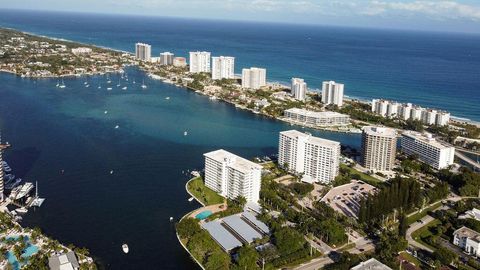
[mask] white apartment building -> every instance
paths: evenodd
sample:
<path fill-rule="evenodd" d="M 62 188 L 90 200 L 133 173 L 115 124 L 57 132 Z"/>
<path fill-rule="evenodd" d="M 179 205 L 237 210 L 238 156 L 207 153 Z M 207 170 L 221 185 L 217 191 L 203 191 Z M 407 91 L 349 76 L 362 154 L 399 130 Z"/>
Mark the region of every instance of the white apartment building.
<path fill-rule="evenodd" d="M 234 79 L 234 69 L 235 57 L 221 56 L 219 57 L 212 57 L 212 78 L 213 80 L 228 79 Z"/>
<path fill-rule="evenodd" d="M 151 60 L 151 45 L 143 43 L 137 43 L 135 44 L 136 48 L 136 59 L 143 61 L 150 62 Z"/>
<path fill-rule="evenodd" d="M 291 81 L 291 93 L 294 98 L 298 100 L 303 101 L 306 99 L 307 88 L 307 84 L 305 83 L 303 79 L 297 78 L 292 78 Z"/>
<path fill-rule="evenodd" d="M 336 126 L 345 126 L 350 124 L 350 115 L 341 114 L 336 112 L 327 111 L 319 112 L 310 111 L 305 109 L 295 108 L 290 108 L 292 109 L 285 110 L 284 113 L 285 118 L 296 123 L 309 126 L 325 127 Z"/>
<path fill-rule="evenodd" d="M 173 66 L 178 67 L 185 67 L 187 66 L 187 62 L 185 57 L 174 57 L 173 62 Z"/>
<path fill-rule="evenodd" d="M 258 202 L 259 198 L 261 182 L 261 173 L 262 167 L 255 163 L 235 155 L 222 149 L 204 154 L 205 160 L 205 185 L 226 198 L 235 199 L 240 196 L 246 198 L 247 202 Z"/>
<path fill-rule="evenodd" d="M 395 130 L 391 128 L 368 126 L 363 128 L 362 137 L 362 166 L 369 170 L 380 171 L 392 171 L 396 155 L 397 138 L 397 134 Z"/>
<path fill-rule="evenodd" d="M 411 131 L 407 131 L 402 134 L 401 145 L 402 151 L 409 155 L 414 155 L 418 156 L 419 160 L 429 165 L 435 169 L 439 170 L 447 167 L 453 164 L 454 160 L 455 148 L 446 144 L 436 140 L 430 133 L 422 133 Z"/>
<path fill-rule="evenodd" d="M 373 99 L 371 103 L 371 111 L 384 117 L 399 118 L 405 120 L 419 120 L 423 123 L 427 125 L 437 125 L 441 126 L 448 125 L 450 118 L 450 113 L 443 111 L 438 111 L 433 109 L 429 109 L 423 108 L 419 106 L 413 106 L 411 103 L 401 104 L 397 102 L 385 100 Z"/>
<path fill-rule="evenodd" d="M 242 88 L 255 89 L 259 89 L 264 86 L 266 85 L 266 69 L 253 67 L 249 69 L 243 69 L 242 72 Z"/>
<path fill-rule="evenodd" d="M 320 138 L 294 130 L 280 132 L 278 161 L 280 165 L 292 172 L 303 175 L 302 181 L 311 183 L 315 182 L 319 182 L 324 184 L 328 184 L 333 181 L 338 174 L 339 169 L 340 147 L 340 143 L 333 141 Z"/>
<path fill-rule="evenodd" d="M 324 81 L 322 85 L 322 102 L 327 105 L 332 104 L 336 105 L 340 108 L 343 104 L 344 88 L 344 84 L 338 83 L 334 81 Z"/>
<path fill-rule="evenodd" d="M 190 73 L 210 72 L 211 70 L 210 55 L 212 54 L 209 52 L 204 52 L 197 51 L 195 52 L 191 52 L 189 53 L 190 57 L 189 62 L 190 60 Z"/>
<path fill-rule="evenodd" d="M 73 54 L 78 55 L 84 54 L 88 54 L 92 53 L 92 49 L 87 47 L 80 47 L 76 48 L 72 48 L 71 50 Z"/>
<path fill-rule="evenodd" d="M 465 227 L 461 227 L 461 228 L 457 230 L 452 234 L 454 235 L 453 244 L 459 247 L 468 254 L 471 255 L 476 256 L 476 257 L 480 256 L 480 233 L 477 232 L 469 228 Z"/>
<path fill-rule="evenodd" d="M 162 52 L 164 53 L 160 53 L 160 57 L 159 61 L 160 65 L 173 65 L 174 54 L 169 52 Z"/>

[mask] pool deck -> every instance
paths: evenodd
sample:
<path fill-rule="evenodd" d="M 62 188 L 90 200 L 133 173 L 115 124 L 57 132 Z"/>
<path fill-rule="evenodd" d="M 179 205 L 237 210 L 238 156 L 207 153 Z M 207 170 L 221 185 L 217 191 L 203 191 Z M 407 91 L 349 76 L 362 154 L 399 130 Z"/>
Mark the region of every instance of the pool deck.
<path fill-rule="evenodd" d="M 190 213 L 188 216 L 188 217 L 193 218 L 197 217 L 195 216 L 203 212 L 208 210 L 212 212 L 212 214 L 223 211 L 223 210 L 227 209 L 227 207 L 226 203 L 222 203 L 222 204 L 211 205 L 202 207 L 191 212 Z"/>

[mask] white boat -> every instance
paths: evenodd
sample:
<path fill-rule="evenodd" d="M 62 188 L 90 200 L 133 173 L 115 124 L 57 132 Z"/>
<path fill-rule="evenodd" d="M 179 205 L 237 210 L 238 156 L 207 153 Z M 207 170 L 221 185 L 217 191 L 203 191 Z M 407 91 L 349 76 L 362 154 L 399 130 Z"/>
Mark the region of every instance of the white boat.
<path fill-rule="evenodd" d="M 21 199 L 26 196 L 32 191 L 34 187 L 33 183 L 29 182 L 26 182 L 21 188 L 15 198 L 15 200 L 17 200 Z"/>
<path fill-rule="evenodd" d="M 91 85 L 88 84 L 84 86 L 86 87 L 87 88 Z"/>
<path fill-rule="evenodd" d="M 136 84 L 135 78 L 132 83 L 135 84 Z"/>
<path fill-rule="evenodd" d="M 16 212 L 19 214 L 26 214 L 28 211 L 28 209 L 24 207 L 19 207 L 21 208 L 16 209 Z"/>
<path fill-rule="evenodd" d="M 84 83 L 84 85 L 87 85 L 88 84 L 86 80 Z"/>
<path fill-rule="evenodd" d="M 147 87 L 144 82 L 144 79 L 141 86 L 142 89 L 146 89 Z"/>
<path fill-rule="evenodd" d="M 59 87 L 60 85 L 59 81 L 57 79 L 56 87 Z"/>
<path fill-rule="evenodd" d="M 188 132 L 186 131 L 184 131 L 184 136 L 187 136 L 188 134 Z"/>
<path fill-rule="evenodd" d="M 118 129 L 119 127 L 119 125 L 117 125 L 116 124 L 115 129 Z"/>
<path fill-rule="evenodd" d="M 173 221 L 173 217 L 170 217 L 169 221 L 170 220 L 171 223 Z"/>
<path fill-rule="evenodd" d="M 126 254 L 129 252 L 129 248 L 127 244 L 123 244 L 122 247 L 123 252 Z"/>
<path fill-rule="evenodd" d="M 96 87 L 99 89 L 101 89 L 101 86 Z"/>
<path fill-rule="evenodd" d="M 112 169 L 110 172 L 111 176 L 114 172 Z"/>
<path fill-rule="evenodd" d="M 113 89 L 110 87 L 108 87 L 107 90 L 109 90 L 109 91 Z"/>
<path fill-rule="evenodd" d="M 58 87 L 62 89 L 66 87 L 62 78 L 62 82 Z"/>
<path fill-rule="evenodd" d="M 109 112 L 106 110 L 105 109 L 104 114 L 107 114 Z"/>
<path fill-rule="evenodd" d="M 127 90 L 127 86 L 126 86 L 121 89 L 123 90 Z"/>
<path fill-rule="evenodd" d="M 195 198 L 191 197 L 188 199 L 188 202 L 192 202 L 194 199 Z"/>
<path fill-rule="evenodd" d="M 171 98 L 169 97 L 164 98 L 167 100 L 168 100 Z"/>

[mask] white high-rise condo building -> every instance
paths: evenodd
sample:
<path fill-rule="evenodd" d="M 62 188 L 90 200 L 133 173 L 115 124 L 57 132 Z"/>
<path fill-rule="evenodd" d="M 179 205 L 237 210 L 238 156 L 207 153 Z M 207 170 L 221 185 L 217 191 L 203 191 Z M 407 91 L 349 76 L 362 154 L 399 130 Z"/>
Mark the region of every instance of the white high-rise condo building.
<path fill-rule="evenodd" d="M 303 79 L 297 78 L 292 78 L 291 81 L 291 93 L 294 98 L 301 101 L 304 101 L 306 97 L 307 89 L 307 85 L 304 81 Z"/>
<path fill-rule="evenodd" d="M 334 81 L 324 81 L 322 85 L 322 102 L 327 105 L 332 104 L 336 105 L 339 107 L 343 106 L 344 86 L 344 84 L 338 83 Z"/>
<path fill-rule="evenodd" d="M 242 87 L 244 88 L 255 89 L 259 89 L 264 86 L 266 85 L 266 69 L 253 67 L 249 69 L 243 69 L 242 72 Z"/>
<path fill-rule="evenodd" d="M 422 133 L 411 131 L 407 131 L 402 134 L 401 145 L 402 151 L 409 155 L 413 155 L 417 156 L 419 160 L 425 163 L 438 170 L 443 169 L 453 164 L 454 161 L 455 149 L 454 147 L 436 140 L 430 133 Z"/>
<path fill-rule="evenodd" d="M 292 172 L 303 175 L 302 181 L 311 183 L 316 182 L 327 184 L 333 181 L 338 174 L 339 169 L 340 147 L 340 143 L 333 141 L 320 138 L 294 130 L 280 132 L 278 161 L 280 165 Z"/>
<path fill-rule="evenodd" d="M 209 52 L 202 52 L 196 51 L 198 52 L 190 52 L 190 60 L 189 58 L 190 64 L 190 73 L 210 72 L 211 70 L 210 55 L 212 54 Z"/>
<path fill-rule="evenodd" d="M 379 171 L 391 171 L 393 168 L 396 155 L 397 138 L 397 134 L 395 130 L 391 128 L 368 126 L 363 128 L 362 137 L 362 166 L 370 170 Z"/>
<path fill-rule="evenodd" d="M 160 53 L 160 65 L 173 65 L 174 54 L 169 52 L 162 52 L 164 53 Z"/>
<path fill-rule="evenodd" d="M 234 68 L 235 58 L 233 57 L 221 56 L 219 57 L 212 57 L 212 78 L 213 80 L 228 79 L 234 79 Z"/>
<path fill-rule="evenodd" d="M 136 59 L 143 61 L 150 62 L 151 60 L 151 45 L 143 43 L 136 43 Z"/>
<path fill-rule="evenodd" d="M 204 154 L 205 158 L 205 185 L 226 198 L 235 199 L 242 195 L 248 202 L 258 202 L 259 198 L 261 182 L 261 173 L 262 167 L 255 163 L 235 155 L 222 149 Z"/>
<path fill-rule="evenodd" d="M 371 103 L 371 111 L 384 117 L 397 118 L 404 120 L 416 120 L 420 121 L 424 124 L 429 125 L 436 125 L 441 126 L 448 125 L 450 118 L 450 113 L 443 111 L 438 111 L 433 109 L 429 109 L 423 108 L 419 106 L 415 106 L 410 103 L 403 104 L 386 100 L 373 99 Z"/>

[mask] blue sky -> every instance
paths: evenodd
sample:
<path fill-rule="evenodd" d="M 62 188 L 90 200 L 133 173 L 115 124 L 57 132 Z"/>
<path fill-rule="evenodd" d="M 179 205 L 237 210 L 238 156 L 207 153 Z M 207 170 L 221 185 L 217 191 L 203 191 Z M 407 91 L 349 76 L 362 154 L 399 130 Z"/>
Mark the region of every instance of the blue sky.
<path fill-rule="evenodd" d="M 480 0 L 75 0 L 21 0 L 17 1 L 5 0 L 0 0 L 0 8 L 47 10 L 105 13 L 184 17 L 218 19 L 251 20 L 328 25 L 372 27 L 444 31 L 467 32 L 480 32 Z"/>

